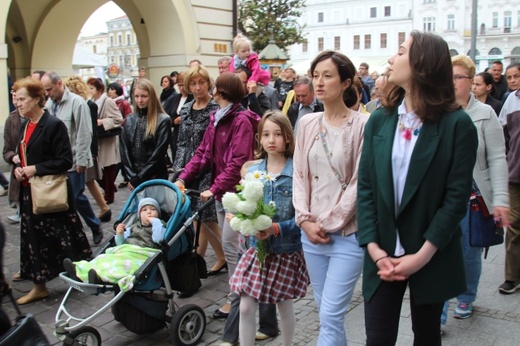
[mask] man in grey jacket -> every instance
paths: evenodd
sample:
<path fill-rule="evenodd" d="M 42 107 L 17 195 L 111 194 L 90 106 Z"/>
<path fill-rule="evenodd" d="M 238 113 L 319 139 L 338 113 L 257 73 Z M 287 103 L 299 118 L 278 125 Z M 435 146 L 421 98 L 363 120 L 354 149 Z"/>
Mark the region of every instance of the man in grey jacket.
<path fill-rule="evenodd" d="M 63 121 L 67 128 L 73 155 L 73 168 L 67 173 L 73 190 L 77 211 L 83 218 L 92 231 L 94 244 L 98 244 L 102 241 L 103 235 L 101 228 L 101 222 L 96 216 L 88 199 L 84 194 L 86 179 L 86 169 L 93 164 L 90 147 L 93 132 L 92 128 L 90 111 L 86 102 L 78 95 L 71 92 L 66 88 L 58 74 L 49 70 L 41 79 L 45 92 L 48 97 L 46 107 L 50 114 L 56 116 Z"/>

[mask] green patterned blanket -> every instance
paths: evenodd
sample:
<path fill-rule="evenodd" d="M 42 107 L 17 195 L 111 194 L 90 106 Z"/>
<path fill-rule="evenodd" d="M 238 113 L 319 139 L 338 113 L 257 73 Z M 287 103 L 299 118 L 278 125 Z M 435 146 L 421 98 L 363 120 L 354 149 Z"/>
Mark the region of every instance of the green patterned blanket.
<path fill-rule="evenodd" d="M 90 269 L 94 268 L 102 282 L 117 283 L 123 292 L 130 291 L 133 287 L 134 274 L 147 259 L 160 250 L 127 244 L 123 244 L 107 249 L 105 254 L 102 254 L 90 261 L 82 261 L 74 262 L 77 276 L 84 282 L 88 282 L 88 273 Z"/>

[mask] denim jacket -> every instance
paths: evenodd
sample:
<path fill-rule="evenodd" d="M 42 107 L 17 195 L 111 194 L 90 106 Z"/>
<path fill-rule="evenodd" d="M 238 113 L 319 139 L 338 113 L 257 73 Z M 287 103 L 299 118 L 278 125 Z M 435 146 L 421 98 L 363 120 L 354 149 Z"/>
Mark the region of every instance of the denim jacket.
<path fill-rule="evenodd" d="M 300 238 L 301 234 L 300 228 L 296 226 L 295 217 L 295 210 L 292 201 L 292 187 L 293 165 L 292 158 L 288 158 L 286 163 L 279 176 L 272 182 L 267 182 L 264 188 L 264 203 L 275 202 L 277 211 L 272 221 L 278 224 L 280 232 L 278 236 L 270 235 L 270 247 L 269 252 L 279 254 L 300 251 L 302 247 Z M 263 159 L 260 163 L 251 165 L 247 172 L 262 171 L 267 172 L 267 160 Z M 256 243 L 256 237 L 250 237 L 250 244 L 253 248 Z"/>

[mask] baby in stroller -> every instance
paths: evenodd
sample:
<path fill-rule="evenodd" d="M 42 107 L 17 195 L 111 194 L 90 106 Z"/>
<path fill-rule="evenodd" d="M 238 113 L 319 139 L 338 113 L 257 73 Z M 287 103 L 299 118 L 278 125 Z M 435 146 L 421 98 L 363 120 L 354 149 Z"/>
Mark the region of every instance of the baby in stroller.
<path fill-rule="evenodd" d="M 123 223 L 117 224 L 116 231 L 115 242 L 117 246 L 112 248 L 107 249 L 106 253 L 99 256 L 90 261 L 83 261 L 73 262 L 69 259 L 64 259 L 64 267 L 71 279 L 96 284 L 102 282 L 117 282 L 120 288 L 125 291 L 130 290 L 133 286 L 133 274 L 147 259 L 161 248 L 160 242 L 164 239 L 164 235 L 166 230 L 164 221 L 160 219 L 161 210 L 157 201 L 149 196 L 140 200 L 138 207 L 138 221 L 129 227 L 126 227 Z"/>

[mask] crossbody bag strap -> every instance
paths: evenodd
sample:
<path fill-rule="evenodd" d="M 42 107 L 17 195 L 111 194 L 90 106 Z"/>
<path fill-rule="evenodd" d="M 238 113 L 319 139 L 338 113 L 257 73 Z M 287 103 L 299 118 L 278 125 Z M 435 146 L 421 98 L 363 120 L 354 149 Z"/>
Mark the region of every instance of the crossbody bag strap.
<path fill-rule="evenodd" d="M 330 156 L 330 150 L 329 152 L 328 146 L 325 139 L 322 121 L 323 117 L 323 114 L 319 119 L 319 136 L 328 161 L 329 165 L 337 179 L 340 183 L 343 191 L 344 190 L 346 189 L 348 185 L 343 179 L 341 175 L 335 168 L 332 164 Z"/>

